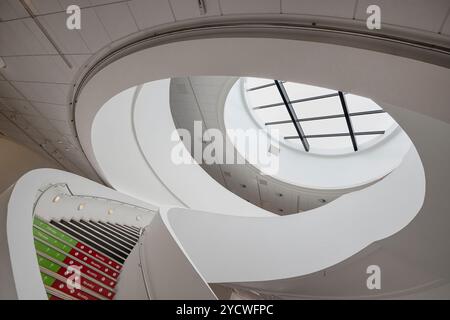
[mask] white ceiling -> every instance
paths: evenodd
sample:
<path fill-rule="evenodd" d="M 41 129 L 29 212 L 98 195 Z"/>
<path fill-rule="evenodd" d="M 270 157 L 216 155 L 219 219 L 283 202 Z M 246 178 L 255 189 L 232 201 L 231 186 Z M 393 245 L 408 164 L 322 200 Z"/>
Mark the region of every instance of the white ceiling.
<path fill-rule="evenodd" d="M 449 16 L 450 2 L 446 0 L 411 0 L 399 1 L 377 0 L 301 0 L 206 0 L 206 15 L 201 15 L 197 0 L 25 0 L 40 24 L 44 27 L 46 32 L 72 66 L 68 67 L 46 36 L 18 0 L 1 0 L 0 5 L 0 55 L 8 67 L 0 69 L 0 132 L 34 149 L 51 156 L 68 170 L 95 180 L 99 180 L 81 149 L 75 132 L 70 101 L 71 88 L 87 63 L 105 49 L 112 48 L 139 33 L 144 33 L 156 27 L 187 20 L 206 21 L 211 18 L 226 19 L 238 16 L 254 14 L 275 17 L 286 15 L 298 18 L 300 22 L 306 17 L 316 17 L 321 18 L 336 17 L 359 26 L 366 16 L 365 11 L 368 3 L 381 5 L 383 26 L 399 28 L 404 31 L 435 37 L 442 33 L 440 40 L 447 43 L 450 38 L 450 20 Z M 65 8 L 70 4 L 78 4 L 82 9 L 82 28 L 78 31 L 68 30 L 65 26 Z"/>

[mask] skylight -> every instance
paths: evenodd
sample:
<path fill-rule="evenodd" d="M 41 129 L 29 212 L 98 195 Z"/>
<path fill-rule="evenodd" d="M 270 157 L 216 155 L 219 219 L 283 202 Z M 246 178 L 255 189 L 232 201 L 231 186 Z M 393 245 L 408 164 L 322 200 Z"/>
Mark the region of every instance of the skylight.
<path fill-rule="evenodd" d="M 395 121 L 378 105 L 373 101 L 364 97 L 324 88 L 304 84 L 259 78 L 244 78 L 244 86 L 249 106 L 255 119 L 263 126 L 268 129 L 278 129 L 283 142 L 307 152 L 320 153 L 329 153 L 354 152 L 383 138 L 386 133 L 396 125 Z"/>

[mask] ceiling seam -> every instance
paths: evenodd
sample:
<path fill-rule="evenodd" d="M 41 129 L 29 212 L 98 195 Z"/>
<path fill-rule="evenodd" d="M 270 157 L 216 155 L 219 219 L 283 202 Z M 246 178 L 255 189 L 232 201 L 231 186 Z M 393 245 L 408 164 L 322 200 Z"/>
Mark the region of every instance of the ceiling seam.
<path fill-rule="evenodd" d="M 205 118 L 199 104 L 198 99 L 191 81 L 190 77 L 187 77 L 187 80 L 191 88 L 196 104 L 197 108 L 202 119 L 203 124 L 204 124 L 206 129 L 210 129 L 209 128 L 205 120 Z M 222 178 L 227 189 L 229 189 L 229 187 L 224 175 L 223 170 L 221 165 L 218 165 Z M 202 143 L 203 141 L 203 137 L 202 138 Z M 202 135 L 203 136 L 203 132 Z"/>
<path fill-rule="evenodd" d="M 178 20 L 176 19 L 174 11 L 173 6 L 170 0 L 167 0 L 169 5 L 170 10 L 173 18 L 175 22 Z"/>
<path fill-rule="evenodd" d="M 442 22 L 438 31 L 438 34 L 442 34 L 442 32 L 447 20 L 449 19 L 450 15 L 450 5 L 447 11 L 446 15 Z"/>
<path fill-rule="evenodd" d="M 359 0 L 356 0 L 354 5 L 352 19 L 355 20 L 356 20 L 356 16 L 357 10 L 359 4 Z"/>
<path fill-rule="evenodd" d="M 126 3 L 130 1 L 131 0 L 121 0 L 114 2 L 110 3 L 106 3 L 94 5 L 80 7 L 81 10 L 86 9 L 101 7 L 110 6 L 115 4 Z M 46 13 L 38 14 L 34 14 L 35 17 L 43 17 L 56 14 L 62 13 L 66 13 L 66 10 L 60 10 L 58 11 L 54 11 Z M 4 22 L 15 21 L 29 18 L 32 16 L 26 16 L 24 17 L 16 18 L 4 20 L 1 20 L 0 22 Z"/>
<path fill-rule="evenodd" d="M 24 8 L 35 23 L 36 25 L 41 31 L 65 63 L 71 70 L 73 66 L 69 60 L 63 55 L 62 51 L 59 47 L 46 28 L 39 20 L 34 14 L 31 9 L 25 2 L 25 0 L 19 0 L 19 1 Z"/>

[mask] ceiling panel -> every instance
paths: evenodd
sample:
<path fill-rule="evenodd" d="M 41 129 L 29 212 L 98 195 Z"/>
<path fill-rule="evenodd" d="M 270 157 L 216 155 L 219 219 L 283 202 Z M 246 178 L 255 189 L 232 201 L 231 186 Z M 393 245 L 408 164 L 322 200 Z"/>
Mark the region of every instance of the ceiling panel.
<path fill-rule="evenodd" d="M 47 40 L 43 38 L 43 34 L 37 28 L 34 21 L 29 18 L 10 21 L 0 23 L 0 55 L 5 56 L 22 54 L 23 55 L 55 53 Z"/>
<path fill-rule="evenodd" d="M 338 1 L 334 0 L 304 0 L 300 1 L 296 0 L 282 0 L 282 13 L 310 15 L 325 16 L 339 17 L 346 18 L 353 18 L 353 15 L 356 3 L 356 0 L 342 0 Z"/>
<path fill-rule="evenodd" d="M 0 110 L 11 111 L 15 110 L 14 109 L 14 108 L 9 106 L 9 104 L 4 101 L 7 99 L 3 98 L 0 98 Z"/>
<path fill-rule="evenodd" d="M 297 196 L 295 192 L 270 181 L 266 184 L 259 183 L 260 192 L 261 196 L 261 200 L 265 203 L 270 203 L 270 207 L 275 208 L 275 213 L 284 215 L 287 214 L 291 214 L 297 212 Z"/>
<path fill-rule="evenodd" d="M 214 179 L 219 183 L 224 186 L 225 185 L 225 181 L 221 172 L 220 166 L 202 165 L 201 167 Z"/>
<path fill-rule="evenodd" d="M 260 203 L 258 187 L 256 179 L 249 179 L 242 181 L 238 181 L 232 178 L 228 178 L 226 181 L 228 188 L 230 189 L 237 195 L 251 203 Z"/>
<path fill-rule="evenodd" d="M 111 4 L 119 2 L 125 2 L 128 0 L 90 0 L 90 1 L 94 6 L 101 5 Z"/>
<path fill-rule="evenodd" d="M 24 97 L 19 93 L 19 91 L 14 88 L 9 82 L 5 81 L 0 81 L 0 97 L 11 98 L 15 98 L 20 99 Z"/>
<path fill-rule="evenodd" d="M 16 112 L 20 114 L 22 114 L 38 116 L 39 114 L 31 104 L 31 103 L 25 100 L 21 99 L 16 99 L 2 98 L 3 103 Z"/>
<path fill-rule="evenodd" d="M 381 22 L 384 23 L 407 27 L 435 32 L 438 32 L 445 18 L 450 6 L 450 1 L 446 0 L 412 0 L 406 1 L 378 0 L 359 0 L 357 8 L 356 17 L 357 19 L 366 20 L 368 16 L 366 12 L 368 6 L 372 4 L 379 5 L 381 10 Z"/>
<path fill-rule="evenodd" d="M 223 14 L 235 14 L 258 13 L 280 13 L 281 10 L 280 5 L 281 0 L 221 0 L 220 4 Z"/>
<path fill-rule="evenodd" d="M 37 1 L 26 1 L 29 7 L 35 15 L 46 14 L 50 13 L 61 12 L 63 9 L 58 0 L 39 0 Z"/>
<path fill-rule="evenodd" d="M 152 27 L 158 25 L 174 21 L 174 17 L 168 0 L 133 0 L 129 2 L 129 6 L 136 21 L 138 25 L 140 30 Z M 183 0 L 187 3 L 189 1 Z"/>
<path fill-rule="evenodd" d="M 66 26 L 67 13 L 63 12 L 62 13 L 58 13 L 41 16 L 37 18 L 42 24 L 63 53 L 84 54 L 90 53 L 90 51 L 80 34 L 78 30 L 69 30 Z"/>
<path fill-rule="evenodd" d="M 94 53 L 110 43 L 111 40 L 108 34 L 100 20 L 97 14 L 93 8 L 81 9 L 82 20 L 81 23 L 81 28 L 79 32 L 90 51 L 90 52 Z"/>
<path fill-rule="evenodd" d="M 206 14 L 201 15 L 197 0 L 170 0 L 176 20 L 182 20 L 201 17 L 210 16 L 216 16 L 221 14 L 219 4 L 219 0 L 205 0 Z"/>
<path fill-rule="evenodd" d="M 59 120 L 53 120 L 51 122 L 52 124 L 61 134 L 66 135 L 70 135 L 75 134 L 73 126 L 69 121 Z"/>
<path fill-rule="evenodd" d="M 3 73 L 8 80 L 15 81 L 48 82 L 63 83 L 71 83 L 74 74 L 76 70 L 73 69 L 69 69 L 62 59 L 58 56 L 50 56 L 47 55 L 43 56 L 29 56 L 9 57 L 5 57 L 4 60 L 7 66 L 3 71 Z"/>
<path fill-rule="evenodd" d="M 95 5 L 95 1 L 89 0 L 59 0 L 60 3 L 63 9 L 66 10 L 68 6 L 72 5 L 76 5 L 80 7 L 81 8 L 89 7 L 93 5 Z"/>
<path fill-rule="evenodd" d="M 442 34 L 449 36 L 450 36 L 450 14 L 448 14 L 447 18 L 443 26 L 442 27 Z"/>
<path fill-rule="evenodd" d="M 112 40 L 116 40 L 138 31 L 136 24 L 127 4 L 128 3 L 119 3 L 106 6 L 96 7 L 95 10 L 102 23 L 105 27 L 107 32 Z"/>
<path fill-rule="evenodd" d="M 72 115 L 71 114 L 71 110 L 68 106 L 62 105 L 58 105 L 47 103 L 33 102 L 33 104 L 34 108 L 38 111 L 45 117 L 52 120 L 66 120 L 71 119 Z"/>
<path fill-rule="evenodd" d="M 29 100 L 39 102 L 43 102 L 63 105 L 67 104 L 67 99 L 71 86 L 66 84 L 47 83 L 27 82 L 13 82 L 14 86 Z M 0 82 L 0 95 L 2 86 Z"/>
<path fill-rule="evenodd" d="M 40 129 L 49 130 L 55 130 L 49 120 L 41 116 L 23 115 L 23 116 L 27 122 L 31 124 L 33 126 L 40 131 Z"/>
<path fill-rule="evenodd" d="M 21 19 L 21 21 L 25 24 L 29 31 L 33 34 L 35 38 L 39 43 L 42 48 L 43 53 L 53 54 L 57 54 L 57 52 L 54 47 L 38 26 L 34 20 L 30 18 L 26 18 L 28 19 Z M 36 46 L 37 55 L 42 50 Z M 30 51 L 26 53 L 29 54 L 34 53 L 33 51 Z"/>
<path fill-rule="evenodd" d="M 0 3 L 0 19 L 3 20 L 7 20 L 20 18 L 27 17 L 28 15 L 26 11 L 23 7 L 18 0 L 1 0 Z"/>

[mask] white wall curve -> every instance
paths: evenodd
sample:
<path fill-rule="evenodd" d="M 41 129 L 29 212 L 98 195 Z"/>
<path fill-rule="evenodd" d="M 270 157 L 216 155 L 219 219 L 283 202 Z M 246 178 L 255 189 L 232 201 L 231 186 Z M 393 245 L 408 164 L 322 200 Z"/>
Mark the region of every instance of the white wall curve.
<path fill-rule="evenodd" d="M 216 283 L 263 281 L 303 276 L 332 266 L 355 254 L 372 243 L 396 233 L 410 223 L 422 206 L 425 193 L 425 177 L 420 159 L 415 149 L 411 148 L 399 168 L 381 181 L 362 190 L 347 194 L 324 206 L 301 214 L 294 214 L 282 217 L 271 217 L 258 219 L 223 215 L 214 215 L 196 210 L 172 209 L 167 212 L 168 219 L 178 239 L 208 282 Z M 417 173 L 413 178 L 410 173 Z"/>
<path fill-rule="evenodd" d="M 431 137 L 421 129 L 416 128 L 421 124 L 410 120 L 409 115 L 414 111 L 427 115 L 441 130 L 444 135 L 439 141 L 450 138 L 448 131 L 450 115 L 447 109 L 447 103 L 450 99 L 450 91 L 446 89 L 450 80 L 450 73 L 448 69 L 391 55 L 328 44 L 278 39 L 222 38 L 220 39 L 200 39 L 169 44 L 143 50 L 122 58 L 110 64 L 92 78 L 85 86 L 79 97 L 76 110 L 77 127 L 83 147 L 91 161 L 97 166 L 95 153 L 92 147 L 91 130 L 93 119 L 98 110 L 110 97 L 131 86 L 155 80 L 176 76 L 203 75 L 243 75 L 270 78 L 281 78 L 291 81 L 307 83 L 353 93 L 368 97 L 383 104 L 385 108 L 403 128 L 413 141 L 424 164 L 427 183 L 427 191 L 425 202 L 426 211 L 449 208 L 449 199 L 441 190 L 447 190 L 449 167 L 450 149 L 440 143 L 435 145 L 425 143 Z M 408 224 L 417 211 L 399 213 L 394 219 L 400 219 L 393 229 L 379 233 L 377 237 L 359 242 L 358 249 L 350 245 L 351 250 L 342 253 L 341 258 L 361 250 L 371 242 L 391 235 Z M 423 187 L 413 184 L 417 187 L 413 203 L 419 211 L 422 198 L 420 191 L 424 192 Z M 319 210 L 327 211 L 328 205 L 315 210 L 316 216 L 320 217 Z M 274 56 L 280 57 L 275 63 L 266 63 Z M 346 196 L 350 197 L 366 190 L 362 190 Z M 216 203 L 215 207 L 222 206 L 222 203 Z M 415 175 L 421 176 L 420 169 Z M 402 108 L 411 110 L 406 113 Z M 427 212 L 421 211 L 421 217 Z M 326 242 L 329 247 L 334 244 Z M 107 81 L 113 78 L 115 82 Z M 413 223 L 413 229 L 418 227 Z M 385 220 L 377 223 L 384 224 Z M 313 211 L 308 215 L 313 216 Z"/>
<path fill-rule="evenodd" d="M 82 146 L 93 165 L 101 172 L 92 145 L 92 122 L 98 110 L 110 97 L 131 86 L 162 78 L 197 74 L 208 75 L 235 75 L 245 73 L 254 76 L 277 78 L 281 75 L 285 79 L 324 86 L 366 96 L 381 102 L 386 101 L 394 105 L 400 105 L 417 110 L 421 110 L 421 103 L 426 103 L 424 96 L 439 96 L 432 107 L 421 111 L 439 116 L 445 107 L 445 96 L 449 95 L 444 85 L 449 79 L 447 69 L 419 62 L 415 63 L 408 59 L 380 53 L 334 45 L 292 40 L 268 39 L 222 38 L 224 39 L 200 39 L 169 44 L 143 50 L 122 58 L 112 63 L 92 77 L 80 93 L 76 107 L 76 122 Z M 267 64 L 280 46 L 285 47 L 278 64 Z M 392 83 L 401 83 L 394 92 L 390 89 Z M 414 87 L 422 86 L 421 94 L 416 94 Z M 355 65 L 361 65 L 361 68 L 351 68 Z M 240 51 L 231 50 L 238 46 Z M 295 59 L 295 64 L 290 63 L 291 59 Z M 389 78 L 384 78 L 389 70 Z M 109 79 L 116 79 L 112 83 Z"/>

